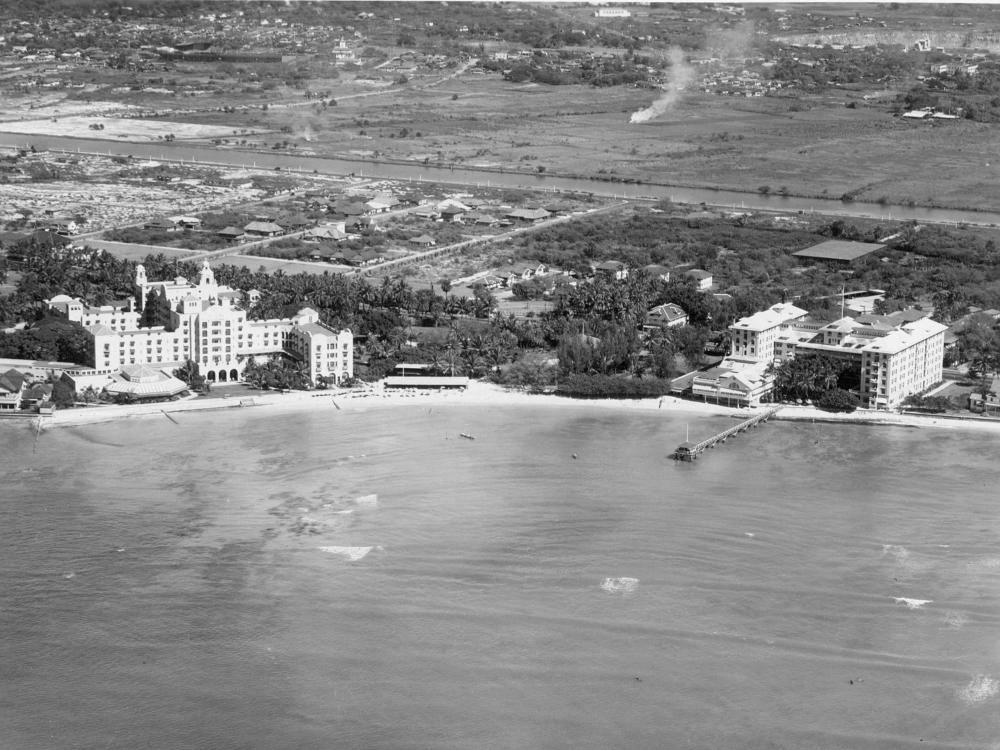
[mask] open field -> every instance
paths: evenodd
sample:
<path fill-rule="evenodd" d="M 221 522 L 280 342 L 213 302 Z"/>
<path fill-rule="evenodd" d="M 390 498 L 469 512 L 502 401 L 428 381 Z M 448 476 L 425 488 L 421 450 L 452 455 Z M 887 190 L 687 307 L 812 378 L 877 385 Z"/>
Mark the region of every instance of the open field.
<path fill-rule="evenodd" d="M 163 140 L 167 135 L 179 140 L 202 140 L 234 136 L 234 129 L 229 127 L 149 119 L 81 116 L 54 116 L 47 119 L 35 119 L 0 122 L 0 132 L 92 138 L 119 139 L 134 141 L 150 141 Z M 91 125 L 100 125 L 102 129 L 94 130 Z"/>
<path fill-rule="evenodd" d="M 519 171 L 586 175 L 748 191 L 784 189 L 795 195 L 838 198 L 848 193 L 857 200 L 987 209 L 1000 202 L 1000 183 L 995 179 L 1000 163 L 1000 143 L 994 125 L 962 120 L 928 122 L 903 120 L 890 114 L 886 105 L 870 106 L 862 101 L 863 91 L 842 91 L 823 97 L 763 97 L 750 99 L 689 92 L 666 114 L 643 124 L 629 125 L 629 115 L 654 100 L 652 91 L 621 87 L 605 88 L 507 83 L 494 76 L 470 72 L 435 89 L 397 89 L 375 98 L 347 99 L 319 114 L 305 108 L 255 114 L 249 124 L 259 128 L 290 128 L 300 148 L 320 154 L 401 159 Z"/>

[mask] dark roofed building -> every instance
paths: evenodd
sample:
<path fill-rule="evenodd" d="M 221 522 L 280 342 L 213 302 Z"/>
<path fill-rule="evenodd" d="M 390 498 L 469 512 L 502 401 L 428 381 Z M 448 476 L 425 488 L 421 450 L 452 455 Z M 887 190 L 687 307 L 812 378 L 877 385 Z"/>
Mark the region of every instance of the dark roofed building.
<path fill-rule="evenodd" d="M 807 260 L 815 260 L 843 264 L 849 264 L 872 253 L 882 249 L 886 246 L 881 244 L 839 240 L 828 240 L 817 245 L 795 252 L 793 256 Z"/>

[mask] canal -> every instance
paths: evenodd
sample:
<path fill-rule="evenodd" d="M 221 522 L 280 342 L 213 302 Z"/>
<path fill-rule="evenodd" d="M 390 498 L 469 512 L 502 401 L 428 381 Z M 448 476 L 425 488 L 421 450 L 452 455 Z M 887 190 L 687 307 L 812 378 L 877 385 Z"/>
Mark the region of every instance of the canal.
<path fill-rule="evenodd" d="M 468 187 L 487 186 L 574 193 L 589 193 L 596 196 L 630 199 L 669 199 L 675 202 L 747 209 L 810 213 L 837 216 L 952 224 L 1000 225 L 1000 213 L 860 202 L 846 203 L 835 199 L 807 198 L 716 189 L 673 186 L 665 184 L 630 184 L 544 174 L 517 173 L 370 160 L 354 160 L 305 155 L 218 149 L 207 144 L 120 142 L 94 138 L 0 133 L 0 146 L 58 150 L 231 167 L 250 167 L 332 175 L 354 175 L 368 178 L 434 182 Z"/>

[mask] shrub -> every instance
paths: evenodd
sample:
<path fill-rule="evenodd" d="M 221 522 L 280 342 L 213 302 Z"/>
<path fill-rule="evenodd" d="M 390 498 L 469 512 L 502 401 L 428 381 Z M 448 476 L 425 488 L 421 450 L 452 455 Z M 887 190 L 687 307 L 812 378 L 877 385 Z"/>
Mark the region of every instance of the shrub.
<path fill-rule="evenodd" d="M 857 409 L 860 404 L 858 397 L 848 391 L 840 389 L 833 389 L 827 391 L 821 395 L 816 404 L 818 408 L 828 411 L 843 412 L 852 412 Z"/>
<path fill-rule="evenodd" d="M 556 394 L 573 398 L 594 399 L 605 398 L 624 399 L 656 398 L 670 393 L 670 380 L 656 378 L 640 379 L 629 379 L 613 376 L 576 374 L 557 384 Z"/>

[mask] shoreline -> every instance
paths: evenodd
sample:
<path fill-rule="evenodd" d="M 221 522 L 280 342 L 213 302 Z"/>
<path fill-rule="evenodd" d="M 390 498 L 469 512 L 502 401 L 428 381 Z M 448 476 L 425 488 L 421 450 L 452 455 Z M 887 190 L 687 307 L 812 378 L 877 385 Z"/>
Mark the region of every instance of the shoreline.
<path fill-rule="evenodd" d="M 330 411 L 354 411 L 405 406 L 528 406 L 552 408 L 583 408 L 624 412 L 650 411 L 706 417 L 748 418 L 768 406 L 749 409 L 692 401 L 669 396 L 634 400 L 600 399 L 574 399 L 548 394 L 533 394 L 504 388 L 495 384 L 471 381 L 465 391 L 387 391 L 380 387 L 368 390 L 330 391 L 258 394 L 214 399 L 193 398 L 180 401 L 142 405 L 85 407 L 57 411 L 51 416 L 16 421 L 33 425 L 41 424 L 42 429 L 79 426 L 147 417 L 159 417 L 174 420 L 171 415 L 194 411 L 198 412 L 247 408 L 259 413 L 281 414 L 319 409 Z M 772 418 L 778 421 L 846 423 L 868 425 L 979 431 L 1000 433 L 1000 420 L 912 414 L 859 409 L 851 413 L 826 412 L 810 406 L 786 405 Z"/>

